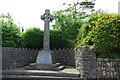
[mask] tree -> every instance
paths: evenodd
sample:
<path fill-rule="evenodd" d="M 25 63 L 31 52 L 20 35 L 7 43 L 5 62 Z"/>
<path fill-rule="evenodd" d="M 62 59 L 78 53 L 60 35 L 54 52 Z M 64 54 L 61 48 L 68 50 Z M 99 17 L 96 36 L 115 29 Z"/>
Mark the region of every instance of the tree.
<path fill-rule="evenodd" d="M 94 1 L 89 1 L 87 0 L 83 2 L 77 1 L 78 2 L 73 2 L 73 4 L 69 4 L 68 6 L 69 6 L 67 9 L 63 10 L 61 10 L 54 12 L 55 20 L 55 25 L 53 25 L 54 30 L 55 29 L 59 29 L 66 32 L 68 35 L 71 35 L 71 41 L 72 39 L 74 44 L 75 43 L 77 34 L 78 34 L 79 30 L 83 23 L 83 20 L 81 19 L 84 19 L 89 16 L 87 15 L 91 13 L 87 11 L 91 11 L 91 12 L 95 9 L 93 9 L 95 4 Z M 65 2 L 64 5 L 66 4 Z"/>
<path fill-rule="evenodd" d="M 93 3 L 97 0 L 87 0 L 81 1 L 77 0 L 79 1 L 73 2 L 73 4 L 68 4 L 69 8 L 70 9 L 76 14 L 78 15 L 76 16 L 83 16 L 83 18 L 88 17 L 91 13 L 95 11 L 94 7 L 95 3 Z M 62 4 L 65 5 L 66 5 L 66 3 Z"/>
<path fill-rule="evenodd" d="M 21 44 L 21 40 L 22 40 L 20 36 L 20 32 L 18 27 L 16 27 L 18 26 L 13 23 L 13 20 L 10 14 L 9 13 L 6 15 L 2 15 L 4 14 L 0 15 L 1 20 L 0 21 L 2 24 L 1 26 L 0 26 L 2 30 L 1 34 L 2 32 L 2 46 L 5 47 L 20 47 L 24 46 Z"/>
<path fill-rule="evenodd" d="M 61 10 L 54 13 L 55 19 L 55 25 L 53 25 L 53 26 L 54 29 L 58 29 L 65 32 L 69 35 L 71 35 L 71 40 L 74 40 L 76 38 L 76 34 L 77 34 L 79 29 L 82 25 L 83 21 L 82 22 L 81 17 L 77 18 L 75 18 L 76 14 L 71 12 L 71 9 L 67 9 L 65 10 Z"/>

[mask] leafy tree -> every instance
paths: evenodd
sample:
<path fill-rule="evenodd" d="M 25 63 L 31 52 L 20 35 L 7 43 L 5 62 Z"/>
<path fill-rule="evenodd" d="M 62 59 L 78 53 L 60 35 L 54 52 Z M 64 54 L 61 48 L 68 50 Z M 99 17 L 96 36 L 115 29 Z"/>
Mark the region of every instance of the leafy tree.
<path fill-rule="evenodd" d="M 87 11 L 93 11 L 94 5 L 95 5 L 94 1 L 90 1 L 86 0 L 82 2 L 78 1 L 76 2 L 72 2 L 74 3 L 72 4 L 67 5 L 69 6 L 67 9 L 63 10 L 61 10 L 54 12 L 55 20 L 55 25 L 53 25 L 53 28 L 56 29 L 60 29 L 61 31 L 65 31 L 69 36 L 70 34 L 70 37 L 73 42 L 73 44 L 75 43 L 77 34 L 78 34 L 79 30 L 83 23 L 83 20 L 81 19 L 85 19 L 86 15 L 90 14 L 91 13 Z M 66 4 L 65 2 L 64 5 Z"/>
<path fill-rule="evenodd" d="M 83 16 L 83 18 L 90 16 L 88 15 L 95 11 L 94 7 L 95 3 L 96 0 L 88 0 L 80 1 L 78 0 L 78 1 L 71 3 L 73 4 L 68 4 L 69 9 L 70 9 L 78 16 Z M 62 4 L 65 5 L 66 5 L 66 3 Z"/>
<path fill-rule="evenodd" d="M 20 47 L 24 46 L 20 43 L 22 39 L 21 40 L 19 28 L 18 29 L 17 24 L 16 26 L 13 22 L 13 20 L 10 14 L 9 13 L 6 15 L 2 15 L 4 14 L 0 15 L 1 20 L 0 21 L 2 24 L 1 26 L 0 26 L 2 30 L 1 34 L 2 32 L 2 46 L 5 47 Z"/>
<path fill-rule="evenodd" d="M 55 21 L 56 21 L 55 25 L 53 25 L 54 30 L 55 29 L 58 29 L 65 32 L 72 37 L 70 37 L 71 39 L 72 40 L 76 39 L 76 36 L 80 27 L 82 26 L 83 21 L 82 21 L 80 16 L 77 20 L 75 16 L 77 15 L 74 13 L 70 13 L 71 9 L 67 9 L 65 10 L 61 10 L 54 13 L 55 17 Z"/>

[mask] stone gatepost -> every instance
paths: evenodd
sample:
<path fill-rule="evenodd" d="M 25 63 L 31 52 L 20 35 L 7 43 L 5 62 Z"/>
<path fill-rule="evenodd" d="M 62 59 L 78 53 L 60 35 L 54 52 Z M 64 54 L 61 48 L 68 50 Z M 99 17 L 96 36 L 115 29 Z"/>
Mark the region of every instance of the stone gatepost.
<path fill-rule="evenodd" d="M 96 78 L 96 64 L 97 66 L 96 60 L 96 56 L 93 50 L 93 49 L 86 47 L 81 47 L 77 49 L 75 57 L 76 57 L 76 67 L 80 73 L 81 74 L 81 78 Z"/>

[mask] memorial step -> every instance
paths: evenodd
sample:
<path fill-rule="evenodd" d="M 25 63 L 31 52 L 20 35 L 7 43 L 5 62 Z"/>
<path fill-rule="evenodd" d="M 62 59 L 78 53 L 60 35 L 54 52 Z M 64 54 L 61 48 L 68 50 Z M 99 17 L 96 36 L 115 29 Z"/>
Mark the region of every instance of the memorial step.
<path fill-rule="evenodd" d="M 21 75 L 18 76 L 14 75 L 3 75 L 3 76 L 2 80 L 83 80 L 78 77 L 62 77 L 48 76 L 33 76 L 29 75 L 31 76 Z"/>
<path fill-rule="evenodd" d="M 45 65 L 51 67 L 57 67 L 61 65 L 60 63 L 50 64 L 42 64 L 32 63 L 28 66 L 34 67 L 32 66 L 38 66 Z"/>
<path fill-rule="evenodd" d="M 63 67 L 60 63 L 50 64 L 43 64 L 31 63 L 30 65 L 25 67 L 26 70 L 50 70 L 56 71 L 59 70 L 57 71 L 62 70 L 66 67 L 64 65 Z M 42 68 L 39 68 L 40 67 Z"/>
<path fill-rule="evenodd" d="M 60 77 L 79 77 L 80 76 L 79 72 L 75 69 L 65 69 L 61 71 L 55 71 L 41 70 L 31 70 L 17 69 L 13 69 L 9 70 L 4 70 L 2 71 L 2 75 L 5 76 L 6 74 L 6 78 L 7 77 L 11 75 L 14 75 L 12 76 L 16 75 L 16 77 L 19 76 L 17 77 L 22 76 L 47 76 Z"/>

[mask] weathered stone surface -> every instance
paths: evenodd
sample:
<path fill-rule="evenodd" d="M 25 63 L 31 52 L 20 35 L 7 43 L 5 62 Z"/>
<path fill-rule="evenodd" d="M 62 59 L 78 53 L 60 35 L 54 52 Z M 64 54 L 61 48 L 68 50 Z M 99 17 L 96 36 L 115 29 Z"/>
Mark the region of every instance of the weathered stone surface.
<path fill-rule="evenodd" d="M 42 50 L 43 51 L 39 51 L 37 58 L 36 63 L 41 64 L 52 64 L 52 54 L 51 56 L 52 51 Z"/>
<path fill-rule="evenodd" d="M 44 30 L 44 36 L 43 49 L 46 50 L 50 50 L 50 35 L 49 26 L 49 22 L 53 20 L 53 18 L 54 20 L 53 15 L 50 14 L 50 10 L 48 9 L 46 9 L 45 12 L 41 17 L 41 19 L 45 21 Z"/>
<path fill-rule="evenodd" d="M 81 78 L 96 78 L 96 64 L 97 66 L 96 60 L 96 56 L 93 50 L 93 49 L 86 47 L 82 47 L 78 48 L 78 50 L 76 52 L 75 59 L 76 57 L 76 67 L 79 71 L 81 75 Z"/>
<path fill-rule="evenodd" d="M 14 68 L 29 65 L 27 64 L 32 63 L 36 61 L 37 53 L 38 55 L 38 50 L 29 50 L 22 48 L 21 49 L 13 48 L 2 47 L 2 69 L 10 69 Z"/>
<path fill-rule="evenodd" d="M 120 78 L 120 69 L 119 71 L 120 65 L 119 66 L 120 59 L 106 59 L 98 58 L 97 61 L 97 77 L 106 78 L 110 77 L 113 78 Z"/>

